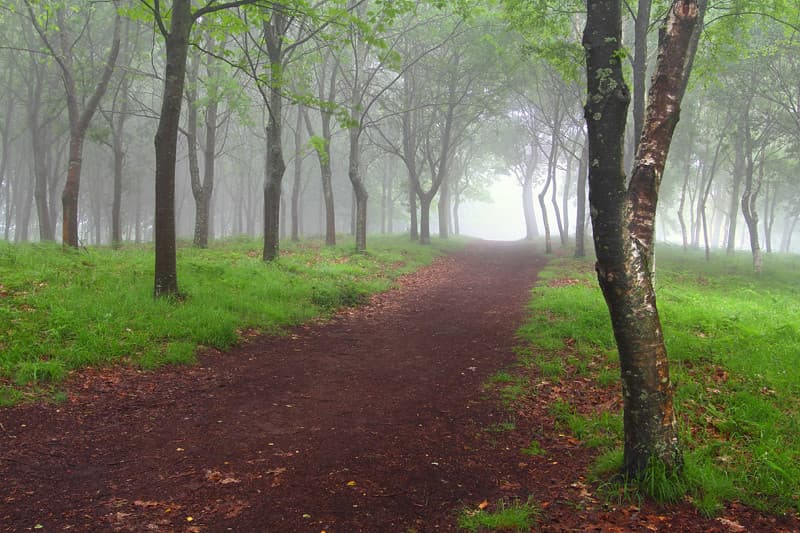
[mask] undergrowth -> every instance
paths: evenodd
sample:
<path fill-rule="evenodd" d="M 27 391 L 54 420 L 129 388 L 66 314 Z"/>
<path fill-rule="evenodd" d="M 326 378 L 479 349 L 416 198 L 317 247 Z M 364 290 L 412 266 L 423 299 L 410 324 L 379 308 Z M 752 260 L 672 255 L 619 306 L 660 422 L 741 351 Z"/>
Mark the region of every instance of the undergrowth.
<path fill-rule="evenodd" d="M 767 255 L 763 275 L 753 275 L 749 254 L 716 255 L 707 263 L 701 254 L 661 246 L 657 253 L 657 284 L 658 304 L 670 361 L 685 464 L 681 477 L 674 477 L 656 465 L 636 483 L 607 483 L 622 466 L 622 425 L 620 412 L 598 411 L 583 414 L 566 400 L 551 404 L 551 413 L 562 427 L 601 453 L 593 472 L 608 493 L 626 498 L 649 497 L 663 502 L 688 498 L 704 513 L 710 515 L 732 500 L 739 500 L 755 508 L 774 513 L 800 510 L 800 303 L 800 286 L 796 283 L 800 257 Z M 529 320 L 521 329 L 523 361 L 537 367 L 543 380 L 559 380 L 568 373 L 589 376 L 597 388 L 615 387 L 619 380 L 617 356 L 605 302 L 597 286 L 591 260 L 553 259 L 533 291 Z"/>
<path fill-rule="evenodd" d="M 192 363 L 199 345 L 225 350 L 238 341 L 245 330 L 276 333 L 287 327 L 364 301 L 371 294 L 388 288 L 397 276 L 415 270 L 446 250 L 462 246 L 464 241 L 435 241 L 432 246 L 420 246 L 401 236 L 384 238 L 372 237 L 367 254 L 352 253 L 353 243 L 347 241 L 335 247 L 326 247 L 316 240 L 287 245 L 278 260 L 266 265 L 261 259 L 261 242 L 242 238 L 218 242 L 203 250 L 184 244 L 178 248 L 178 280 L 184 299 L 153 299 L 153 256 L 152 246 L 129 246 L 117 251 L 106 248 L 63 249 L 58 244 L 12 244 L 0 241 L 0 405 L 12 405 L 27 397 L 41 397 L 71 371 L 80 367 L 125 362 L 149 369 L 168 364 Z"/>

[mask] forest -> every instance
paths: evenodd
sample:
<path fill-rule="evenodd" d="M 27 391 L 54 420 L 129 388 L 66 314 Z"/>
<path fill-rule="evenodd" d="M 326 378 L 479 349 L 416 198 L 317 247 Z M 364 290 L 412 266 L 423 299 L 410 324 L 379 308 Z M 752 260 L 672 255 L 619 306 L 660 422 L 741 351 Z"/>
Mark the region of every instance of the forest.
<path fill-rule="evenodd" d="M 170 50 L 171 24 L 178 24 L 178 4 L 140 2 L 66 2 L 4 1 L 0 21 L 3 35 L 0 116 L 0 223 L 4 239 L 16 242 L 59 240 L 70 246 L 158 241 L 158 212 L 168 218 L 166 241 L 187 237 L 202 248 L 211 239 L 237 235 L 264 236 L 264 259 L 275 258 L 279 240 L 319 234 L 334 244 L 337 232 L 359 234 L 357 247 L 366 247 L 366 232 L 407 233 L 425 243 L 433 230 L 443 237 L 460 232 L 459 213 L 465 200 L 487 198 L 495 180 L 518 181 L 524 236 L 565 244 L 577 238 L 579 250 L 588 226 L 585 179 L 587 162 L 580 5 L 537 10 L 523 3 L 417 2 L 284 2 L 273 8 L 252 2 L 186 7 L 183 50 Z M 789 251 L 797 225 L 796 150 L 799 130 L 795 11 L 790 5 L 765 8 L 710 5 L 670 158 L 659 213 L 658 238 L 708 250 L 751 249 L 758 270 L 761 251 Z M 630 168 L 643 117 L 645 90 L 664 6 L 643 2 L 625 20 L 626 62 L 633 90 L 632 125 L 626 132 L 626 162 Z M 177 54 L 179 86 L 168 85 L 171 52 Z M 173 149 L 159 140 L 165 135 L 175 137 Z"/>
<path fill-rule="evenodd" d="M 796 284 L 800 191 L 796 184 L 800 146 L 800 5 L 791 1 L 629 0 L 6 0 L 0 7 L 0 437 L 0 475 L 9 480 L 0 518 L 12 528 L 87 527 L 94 522 L 114 530 L 212 530 L 223 525 L 244 530 L 372 530 L 393 526 L 473 530 L 601 528 L 699 531 L 792 530 L 800 526 L 800 441 L 796 357 L 800 344 Z M 517 241 L 482 241 L 463 228 L 497 228 Z M 282 512 L 267 513 L 266 491 Z"/>

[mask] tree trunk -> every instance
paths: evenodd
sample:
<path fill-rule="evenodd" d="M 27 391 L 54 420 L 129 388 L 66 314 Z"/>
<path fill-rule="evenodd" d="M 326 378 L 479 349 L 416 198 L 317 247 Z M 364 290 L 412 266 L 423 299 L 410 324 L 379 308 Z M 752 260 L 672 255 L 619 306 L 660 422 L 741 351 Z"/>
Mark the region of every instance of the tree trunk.
<path fill-rule="evenodd" d="M 741 201 L 742 213 L 748 229 L 754 272 L 758 274 L 762 272 L 763 264 L 761 249 L 759 241 L 758 226 L 759 219 L 756 206 L 761 183 L 763 176 L 763 153 L 759 167 L 759 176 L 756 180 L 753 156 L 753 144 L 749 126 L 749 122 L 743 121 L 742 125 L 743 131 L 738 132 L 744 136 L 745 166 L 744 172 L 745 186 Z"/>
<path fill-rule="evenodd" d="M 38 138 L 33 142 L 37 143 L 38 147 L 34 147 L 33 159 L 35 183 L 34 192 L 34 197 L 37 211 L 39 230 L 39 239 L 42 241 L 51 241 L 55 240 L 51 217 L 51 213 L 48 202 L 47 185 L 48 185 L 47 170 L 45 160 L 45 140 L 42 136 L 46 133 L 40 128 L 37 128 L 38 131 L 32 131 L 32 134 Z"/>
<path fill-rule="evenodd" d="M 203 148 L 203 178 L 201 184 L 198 173 L 193 174 L 192 185 L 192 191 L 195 202 L 195 219 L 193 245 L 200 248 L 207 248 L 212 229 L 212 211 L 211 207 L 215 176 L 216 154 L 216 141 L 219 104 L 218 94 L 208 94 L 208 103 L 205 114 L 205 140 Z M 214 83 L 217 72 L 211 63 L 214 59 L 209 58 L 207 68 L 210 83 Z M 211 38 L 207 38 L 206 49 L 212 49 L 214 44 Z"/>
<path fill-rule="evenodd" d="M 322 146 L 317 148 L 317 153 L 320 169 L 322 192 L 322 197 L 324 204 L 324 229 L 326 246 L 334 246 L 336 242 L 336 231 L 335 208 L 332 180 L 331 157 L 331 144 L 332 140 L 331 125 L 332 114 L 321 109 Z M 308 113 L 304 111 L 304 117 L 309 135 L 314 136 L 313 130 Z M 334 67 L 331 81 L 332 87 L 336 78 L 336 70 Z M 321 98 L 324 94 L 324 90 L 320 88 Z M 333 98 L 333 92 L 331 92 L 331 98 Z"/>
<path fill-rule="evenodd" d="M 368 193 L 360 175 L 360 127 L 354 127 L 349 130 L 350 151 L 349 155 L 348 176 L 351 182 L 352 187 L 355 200 L 355 216 L 354 220 L 355 246 L 355 251 L 359 253 L 366 251 L 367 211 L 367 207 Z M 355 114 L 357 107 L 357 101 L 354 99 L 352 112 Z M 354 98 L 357 98 L 357 92 L 354 91 Z M 358 117 L 354 115 L 351 117 L 355 120 Z"/>
<path fill-rule="evenodd" d="M 263 260 L 268 262 L 277 259 L 279 255 L 280 225 L 281 184 L 285 168 L 285 163 L 283 157 L 281 139 L 281 122 L 282 96 L 276 91 L 271 91 L 269 121 L 267 129 L 267 164 L 264 188 L 264 239 Z"/>
<path fill-rule="evenodd" d="M 771 184 L 767 182 L 768 190 L 767 188 L 768 194 L 765 195 L 765 203 L 764 207 L 765 211 L 765 222 L 764 226 L 766 252 L 769 254 L 773 252 L 772 241 L 772 237 L 776 211 L 779 195 L 779 188 L 778 183 Z"/>
<path fill-rule="evenodd" d="M 297 111 L 297 117 L 294 135 L 294 144 L 295 151 L 294 155 L 293 168 L 294 172 L 291 199 L 291 240 L 298 243 L 300 236 L 300 198 L 302 187 L 302 134 L 303 116 L 305 113 L 304 107 L 299 105 Z"/>
<path fill-rule="evenodd" d="M 19 191 L 19 205 L 17 210 L 18 214 L 15 230 L 15 242 L 25 242 L 29 241 L 29 237 L 30 219 L 33 201 L 34 189 L 34 184 L 32 180 L 28 180 L 27 187 Z"/>
<path fill-rule="evenodd" d="M 453 215 L 452 213 L 453 227 L 454 235 L 460 235 L 460 225 L 459 214 L 460 200 L 461 196 L 460 192 L 457 188 L 453 196 Z"/>
<path fill-rule="evenodd" d="M 586 216 L 586 199 L 587 201 L 586 189 L 588 174 L 588 141 L 584 141 L 578 173 L 577 192 L 576 236 L 576 240 L 575 257 L 585 257 L 585 238 Z"/>
<path fill-rule="evenodd" d="M 275 3 L 269 21 L 264 24 L 265 37 L 270 63 L 270 82 L 268 92 L 268 105 L 269 117 L 267 127 L 267 145 L 266 172 L 264 188 L 264 241 L 263 261 L 273 261 L 279 257 L 282 179 L 286 168 L 283 154 L 282 139 L 282 111 L 283 97 L 281 93 L 281 85 L 283 81 L 283 48 L 288 27 L 283 4 Z"/>
<path fill-rule="evenodd" d="M 545 239 L 546 254 L 552 254 L 552 247 L 550 227 L 545 202 L 545 197 L 551 181 L 551 176 L 548 171 L 548 177 L 542 190 L 538 195 L 538 200 L 542 215 Z"/>
<path fill-rule="evenodd" d="M 430 207 L 434 196 L 430 194 L 422 194 L 420 197 L 420 235 L 419 240 L 420 244 L 426 245 L 431 243 L 430 236 Z"/>
<path fill-rule="evenodd" d="M 450 191 L 448 174 L 446 174 L 439 187 L 438 217 L 439 223 L 439 237 L 446 240 L 449 236 L 450 230 L 450 222 L 449 218 L 450 208 Z"/>
<path fill-rule="evenodd" d="M 533 169 L 527 170 L 524 177 L 522 191 L 522 204 L 526 230 L 525 240 L 533 240 L 538 234 L 538 229 L 536 223 L 535 212 L 533 200 Z"/>
<path fill-rule="evenodd" d="M 124 129 L 128 111 L 128 103 L 130 82 L 128 75 L 124 74 L 120 89 L 120 109 L 117 117 L 112 117 L 110 121 L 112 136 L 113 168 L 113 194 L 111 216 L 112 221 L 111 244 L 113 249 L 117 249 L 121 246 L 122 240 L 121 214 L 122 196 L 123 170 L 125 157 L 124 140 Z"/>
<path fill-rule="evenodd" d="M 155 268 L 154 293 L 156 297 L 178 295 L 176 263 L 175 179 L 175 169 L 177 149 L 177 140 L 185 79 L 189 37 L 193 21 L 191 15 L 191 0 L 173 0 L 170 32 L 165 36 L 166 46 L 166 59 L 163 96 L 159 122 L 155 140 L 156 165 L 155 178 L 155 213 L 154 228 L 155 250 Z"/>
<path fill-rule="evenodd" d="M 626 177 L 623 169 L 624 133 L 630 96 L 624 81 L 618 54 L 621 43 L 621 2 L 617 0 L 589 0 L 584 42 L 587 58 L 587 102 L 585 114 L 589 131 L 590 197 L 599 283 L 607 303 L 620 357 L 624 408 L 624 474 L 635 477 L 641 476 L 655 459 L 671 471 L 680 469 L 682 460 L 673 405 L 668 363 L 651 275 L 651 264 L 655 217 L 659 186 L 691 63 L 691 42 L 705 7 L 699 9 L 696 0 L 674 0 L 660 35 L 658 59 L 650 92 L 646 117 L 630 184 L 626 188 Z"/>
<path fill-rule="evenodd" d="M 572 183 L 572 172 L 573 158 L 570 154 L 567 159 L 567 164 L 564 187 L 562 193 L 561 211 L 563 219 L 563 227 L 564 239 L 561 245 L 566 245 L 569 238 L 569 202 Z"/>
<path fill-rule="evenodd" d="M 681 190 L 681 195 L 679 205 L 677 212 L 679 222 L 681 227 L 682 245 L 683 250 L 687 252 L 688 246 L 688 232 L 685 220 L 684 213 L 685 202 L 689 179 L 689 172 L 685 170 L 683 184 Z"/>
<path fill-rule="evenodd" d="M 789 253 L 791 249 L 791 245 L 792 237 L 796 228 L 797 223 L 800 219 L 800 215 L 793 215 L 791 218 L 791 222 L 786 224 L 787 228 L 784 230 L 786 233 L 784 253 Z"/>
<path fill-rule="evenodd" d="M 408 187 L 408 194 L 409 214 L 410 220 L 409 233 L 411 241 L 415 241 L 419 239 L 419 231 L 417 215 L 417 196 L 415 187 L 410 177 L 409 176 Z"/>
<path fill-rule="evenodd" d="M 728 254 L 733 253 L 736 247 L 736 236 L 739 202 L 741 201 L 740 190 L 744 178 L 745 170 L 744 141 L 741 134 L 737 133 L 734 141 L 736 145 L 735 150 L 735 159 L 732 179 L 733 181 L 733 189 L 731 195 L 728 217 L 729 221 L 729 227 L 727 235 L 727 246 L 726 251 Z M 741 113 L 743 117 L 747 117 L 750 111 Z M 746 108 L 749 109 L 749 101 Z M 744 118 L 741 120 L 748 120 Z"/>

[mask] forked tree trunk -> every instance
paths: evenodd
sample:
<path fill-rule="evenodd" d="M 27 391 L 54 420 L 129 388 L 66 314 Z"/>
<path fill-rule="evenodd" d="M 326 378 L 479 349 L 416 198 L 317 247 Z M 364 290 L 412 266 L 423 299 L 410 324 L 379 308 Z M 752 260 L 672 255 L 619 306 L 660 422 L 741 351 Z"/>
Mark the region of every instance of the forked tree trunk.
<path fill-rule="evenodd" d="M 660 35 L 658 58 L 648 100 L 647 114 L 629 187 L 623 170 L 624 134 L 630 96 L 624 80 L 618 54 L 621 46 L 621 2 L 617 0 L 589 0 L 583 43 L 586 51 L 588 96 L 585 114 L 589 131 L 590 197 L 599 283 L 607 303 L 620 357 L 624 408 L 624 474 L 639 477 L 655 459 L 671 470 L 681 469 L 682 460 L 673 405 L 668 363 L 652 282 L 650 260 L 653 254 L 655 217 L 659 187 L 693 56 L 693 40 L 704 10 L 695 0 L 673 0 Z"/>

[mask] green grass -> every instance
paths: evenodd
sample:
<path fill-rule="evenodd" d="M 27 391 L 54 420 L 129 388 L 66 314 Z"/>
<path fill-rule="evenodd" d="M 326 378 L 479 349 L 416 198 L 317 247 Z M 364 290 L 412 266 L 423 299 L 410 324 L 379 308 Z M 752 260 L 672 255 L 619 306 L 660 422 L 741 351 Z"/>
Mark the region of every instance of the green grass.
<path fill-rule="evenodd" d="M 661 245 L 657 252 L 657 285 L 658 303 L 676 391 L 675 399 L 686 463 L 684 477 L 679 482 L 654 469 L 639 488 L 656 499 L 674 500 L 679 492 L 687 492 L 699 509 L 711 515 L 726 501 L 737 500 L 769 512 L 800 511 L 800 285 L 797 281 L 800 257 L 766 255 L 763 275 L 752 274 L 750 254 L 716 255 L 707 263 L 701 253 L 687 253 Z M 592 353 L 602 355 L 576 367 L 578 373 L 586 372 L 602 387 L 619 381 L 615 347 L 604 300 L 598 288 L 591 261 L 553 259 L 536 288 L 530 306 L 530 319 L 519 331 L 547 379 L 576 358 Z M 622 424 L 617 413 L 592 416 L 578 415 L 570 405 L 554 405 L 550 411 L 580 439 L 605 451 L 606 473 L 615 469 L 608 457 L 621 457 Z M 570 283 L 553 283 L 560 279 L 571 279 Z M 678 488 L 673 494 L 667 486 Z"/>
<path fill-rule="evenodd" d="M 148 369 L 167 364 L 193 363 L 198 345 L 225 349 L 238 342 L 244 330 L 277 333 L 285 328 L 332 312 L 339 307 L 360 304 L 372 293 L 387 289 L 398 275 L 415 270 L 443 252 L 463 245 L 463 241 L 435 241 L 433 245 L 424 247 L 408 241 L 407 237 L 371 238 L 367 254 L 354 254 L 352 241 L 329 248 L 314 240 L 286 246 L 279 260 L 267 265 L 261 259 L 261 242 L 249 239 L 236 239 L 216 243 L 204 251 L 182 244 L 178 250 L 178 278 L 183 300 L 154 299 L 152 295 L 154 257 L 151 247 L 127 247 L 117 252 L 107 248 L 64 250 L 58 245 L 48 243 L 16 245 L 0 241 L 0 405 L 16 404 L 24 394 L 59 383 L 73 369 L 122 361 Z"/>
<path fill-rule="evenodd" d="M 536 525 L 540 510 L 530 498 L 527 502 L 516 500 L 510 502 L 500 501 L 496 504 L 494 509 L 480 510 L 464 509 L 458 517 L 458 528 L 473 532 L 486 531 L 529 531 Z"/>
<path fill-rule="evenodd" d="M 530 384 L 527 377 L 513 374 L 504 370 L 498 372 L 489 378 L 485 388 L 488 389 L 493 389 L 497 391 L 503 404 L 510 408 L 517 404 L 523 397 L 530 394 Z"/>
<path fill-rule="evenodd" d="M 523 454 L 531 456 L 537 456 L 544 455 L 546 452 L 539 442 L 536 440 L 531 440 L 528 446 L 520 450 Z"/>

